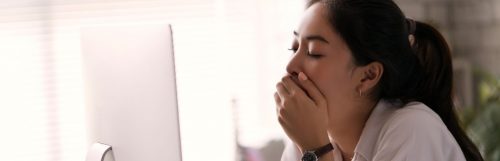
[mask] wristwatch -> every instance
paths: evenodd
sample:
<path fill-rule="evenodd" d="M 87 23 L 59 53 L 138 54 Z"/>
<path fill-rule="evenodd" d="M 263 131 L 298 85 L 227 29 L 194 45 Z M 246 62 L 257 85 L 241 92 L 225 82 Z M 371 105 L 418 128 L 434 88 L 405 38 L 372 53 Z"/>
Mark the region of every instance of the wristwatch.
<path fill-rule="evenodd" d="M 333 150 L 334 149 L 332 144 L 330 143 L 328 143 L 328 144 L 321 147 L 315 150 L 311 151 L 306 151 L 303 155 L 301 159 L 301 161 L 318 161 L 320 157 L 329 152 Z"/>

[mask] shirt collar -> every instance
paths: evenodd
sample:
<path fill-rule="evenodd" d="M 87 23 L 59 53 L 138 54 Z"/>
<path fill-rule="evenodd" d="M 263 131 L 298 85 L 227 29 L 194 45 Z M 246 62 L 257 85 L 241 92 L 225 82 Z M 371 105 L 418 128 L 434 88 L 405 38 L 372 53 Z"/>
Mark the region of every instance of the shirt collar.
<path fill-rule="evenodd" d="M 372 111 L 367 121 L 366 122 L 359 140 L 354 151 L 355 153 L 354 157 L 362 157 L 369 160 L 373 158 L 373 154 L 379 135 L 381 129 L 389 115 L 395 110 L 397 109 L 396 106 L 399 102 L 390 102 L 384 99 L 380 99 L 377 104 Z"/>

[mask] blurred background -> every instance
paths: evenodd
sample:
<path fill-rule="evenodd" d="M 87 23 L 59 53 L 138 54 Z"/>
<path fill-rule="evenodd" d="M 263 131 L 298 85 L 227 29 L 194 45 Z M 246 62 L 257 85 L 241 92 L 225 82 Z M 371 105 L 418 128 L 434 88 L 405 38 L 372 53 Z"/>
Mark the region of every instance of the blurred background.
<path fill-rule="evenodd" d="M 304 0 L 88 0 L 1 0 L 0 9 L 0 160 L 19 161 L 83 161 L 87 152 L 80 40 L 79 30 L 82 26 L 102 24 L 172 23 L 176 56 L 178 92 L 182 148 L 184 161 L 214 160 L 227 161 L 279 161 L 283 147 L 284 134 L 275 117 L 273 95 L 275 84 L 285 72 L 285 66 L 291 54 L 287 51 L 293 38 L 292 31 L 298 22 L 304 7 Z M 500 0 L 395 0 L 408 17 L 434 25 L 444 34 L 452 49 L 454 56 L 456 104 L 464 126 L 469 134 L 478 145 L 487 160 L 500 161 L 500 41 Z"/>

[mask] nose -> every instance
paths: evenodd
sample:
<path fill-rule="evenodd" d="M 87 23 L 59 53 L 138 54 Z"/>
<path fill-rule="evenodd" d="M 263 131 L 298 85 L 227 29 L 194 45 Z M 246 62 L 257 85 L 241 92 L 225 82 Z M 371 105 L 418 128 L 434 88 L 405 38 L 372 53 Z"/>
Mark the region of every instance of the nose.
<path fill-rule="evenodd" d="M 292 76 L 298 76 L 298 72 L 299 74 L 302 70 L 302 65 L 303 61 L 302 54 L 300 54 L 300 50 L 298 50 L 292 57 L 288 63 L 286 69 L 288 74 Z"/>

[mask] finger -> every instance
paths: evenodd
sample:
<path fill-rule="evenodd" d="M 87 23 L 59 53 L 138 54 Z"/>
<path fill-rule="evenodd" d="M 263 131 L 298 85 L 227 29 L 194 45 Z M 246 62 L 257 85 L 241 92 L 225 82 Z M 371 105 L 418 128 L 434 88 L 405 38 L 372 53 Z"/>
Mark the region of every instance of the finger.
<path fill-rule="evenodd" d="M 281 106 L 281 99 L 278 93 L 276 92 L 274 93 L 274 97 L 276 105 L 276 112 L 279 118 L 280 114 L 279 112 L 282 107 Z"/>
<path fill-rule="evenodd" d="M 285 126 L 285 110 L 283 106 L 282 107 L 281 99 L 278 93 L 275 93 L 274 96 L 276 103 L 276 113 L 279 123 L 283 126 Z"/>
<path fill-rule="evenodd" d="M 313 99 L 317 104 L 322 105 L 326 104 L 325 98 L 324 96 L 314 83 L 302 72 L 300 72 L 298 78 L 299 76 L 299 81 L 302 86 L 306 92 L 310 95 L 311 99 Z"/>
<path fill-rule="evenodd" d="M 283 100 L 285 100 L 283 99 L 289 95 L 289 93 L 285 87 L 283 83 L 284 82 L 279 82 L 279 84 L 278 82 L 276 86 L 277 90 L 277 93 L 282 101 Z"/>
<path fill-rule="evenodd" d="M 274 94 L 274 98 L 277 105 L 280 105 L 281 103 L 281 99 L 278 93 L 276 91 Z"/>
<path fill-rule="evenodd" d="M 290 96 L 299 95 L 305 95 L 305 92 L 300 88 L 298 84 L 294 83 L 296 82 L 292 80 L 291 76 L 286 76 L 282 78 L 282 82 L 283 82 L 290 95 Z"/>

